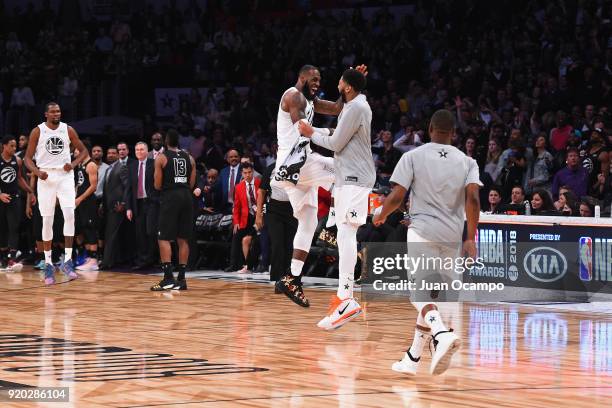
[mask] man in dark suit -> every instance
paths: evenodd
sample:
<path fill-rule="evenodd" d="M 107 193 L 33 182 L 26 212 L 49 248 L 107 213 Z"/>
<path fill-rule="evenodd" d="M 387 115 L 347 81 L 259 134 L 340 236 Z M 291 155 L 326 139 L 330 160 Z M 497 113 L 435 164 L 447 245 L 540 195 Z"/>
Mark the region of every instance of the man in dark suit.
<path fill-rule="evenodd" d="M 124 196 L 127 185 L 127 172 L 125 167 L 119 159 L 118 159 L 110 165 L 105 174 L 103 184 L 103 196 L 102 207 L 105 220 L 105 248 L 103 261 L 99 269 L 109 269 L 114 265 L 122 261 L 121 250 L 121 235 L 120 231 L 124 220 L 125 206 Z M 108 148 L 108 154 L 118 150 L 115 146 Z"/>
<path fill-rule="evenodd" d="M 157 223 L 155 216 L 159 212 L 155 210 L 159 204 L 158 193 L 154 188 L 154 160 L 148 157 L 148 145 L 144 142 L 138 142 L 135 147 L 136 160 L 129 161 L 126 167 L 127 171 L 127 186 L 125 190 L 124 201 L 126 205 L 126 216 L 129 221 L 134 223 L 136 247 L 136 255 L 133 270 L 143 269 L 154 264 L 154 250 L 156 237 Z"/>
<path fill-rule="evenodd" d="M 228 165 L 220 171 L 220 179 L 222 195 L 222 212 L 225 214 L 232 214 L 234 199 L 235 186 L 241 181 L 242 171 L 240 163 L 240 156 L 237 150 L 232 149 L 227 152 L 227 161 Z"/>
<path fill-rule="evenodd" d="M 151 137 L 151 142 L 152 150 L 148 152 L 148 158 L 150 158 L 154 160 L 156 159 L 158 155 L 164 152 L 164 145 L 163 147 L 164 142 L 162 134 L 159 132 L 155 132 Z"/>
<path fill-rule="evenodd" d="M 222 209 L 222 203 L 223 197 L 221 185 L 218 180 L 219 178 L 219 172 L 215 169 L 209 169 L 206 175 L 206 178 L 201 177 L 198 183 L 198 186 L 194 192 L 197 197 L 201 197 L 200 206 L 204 211 L 211 213 L 219 213 Z"/>

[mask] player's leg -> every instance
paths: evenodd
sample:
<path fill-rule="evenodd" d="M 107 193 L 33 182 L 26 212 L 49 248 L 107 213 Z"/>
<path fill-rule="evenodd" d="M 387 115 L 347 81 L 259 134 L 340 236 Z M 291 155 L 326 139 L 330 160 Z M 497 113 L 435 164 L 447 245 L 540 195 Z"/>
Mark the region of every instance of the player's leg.
<path fill-rule="evenodd" d="M 43 249 L 45 261 L 44 273 L 45 277 L 45 284 L 50 285 L 55 283 L 54 275 L 55 269 L 52 262 L 52 253 L 53 227 L 55 215 L 55 208 L 57 197 L 57 181 L 54 173 L 50 172 L 46 180 L 38 180 L 37 187 L 39 209 L 42 220 L 42 233 Z"/>
<path fill-rule="evenodd" d="M 74 265 L 72 260 L 73 246 L 75 231 L 75 206 L 76 194 L 74 186 L 74 177 L 72 171 L 61 175 L 61 179 L 58 184 L 57 194 L 59 199 L 60 206 L 64 219 L 63 230 L 65 247 L 64 248 L 65 254 L 63 263 L 60 265 L 60 269 L 68 278 L 72 280 L 78 277 L 74 269 Z"/>
<path fill-rule="evenodd" d="M 158 242 L 160 254 L 161 268 L 164 275 L 161 281 L 150 288 L 153 291 L 160 291 L 172 289 L 176 284 L 173 274 L 173 270 L 171 261 L 172 257 L 172 251 L 170 241 L 177 240 L 179 214 L 180 210 L 173 206 L 174 196 L 173 192 L 169 191 L 164 191 L 160 200 L 160 213 L 164 216 L 160 216 L 158 236 Z"/>
<path fill-rule="evenodd" d="M 369 188 L 365 188 L 357 186 L 341 186 L 336 189 L 337 197 L 336 204 L 337 226 L 338 230 L 337 238 L 339 257 L 339 284 L 337 292 L 332 298 L 327 315 L 318 323 L 319 327 L 327 330 L 339 328 L 362 313 L 361 305 L 353 297 L 354 273 L 357 257 L 357 231 L 360 225 L 364 224 L 367 217 Z"/>
<path fill-rule="evenodd" d="M 80 265 L 76 270 L 87 271 L 96 271 L 99 269 L 97 261 L 98 227 L 96 223 L 97 213 L 96 215 L 95 201 L 91 200 L 87 200 L 80 205 L 80 225 L 85 249 L 88 255 L 84 264 Z"/>
<path fill-rule="evenodd" d="M 6 212 L 6 218 L 8 234 L 8 256 L 7 269 L 13 272 L 21 272 L 23 265 L 17 261 L 17 252 L 19 245 L 19 233 L 20 235 L 19 227 L 24 213 L 23 208 L 22 200 L 14 196 L 11 202 L 7 205 Z"/>
<path fill-rule="evenodd" d="M 293 254 L 290 267 L 290 275 L 285 275 L 276 283 L 276 290 L 284 293 L 293 301 L 297 304 L 304 307 L 308 307 L 309 303 L 304 294 L 301 279 L 302 270 L 310 249 L 312 241 L 317 224 L 317 189 L 310 187 L 300 186 L 288 186 L 286 189 L 294 212 L 294 216 L 298 221 L 297 229 L 293 241 Z"/>
<path fill-rule="evenodd" d="M 193 210 L 192 199 L 187 189 L 178 193 L 182 195 L 182 208 L 179 215 L 178 222 L 177 241 L 179 254 L 178 255 L 177 277 L 173 289 L 178 290 L 187 290 L 187 285 L 185 275 L 186 269 L 190 254 L 189 243 L 193 234 Z"/>
<path fill-rule="evenodd" d="M 6 258 L 8 254 L 8 223 L 7 218 L 8 214 L 8 204 L 0 201 L 0 270 L 5 270 L 7 262 Z"/>

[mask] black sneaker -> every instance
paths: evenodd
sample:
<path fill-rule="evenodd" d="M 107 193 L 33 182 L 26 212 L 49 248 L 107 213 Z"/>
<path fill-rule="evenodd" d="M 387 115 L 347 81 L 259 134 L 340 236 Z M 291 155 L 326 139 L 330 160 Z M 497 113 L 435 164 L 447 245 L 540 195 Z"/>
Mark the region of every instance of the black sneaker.
<path fill-rule="evenodd" d="M 160 282 L 151 287 L 151 291 L 163 291 L 173 289 L 177 284 L 176 280 L 173 278 L 163 278 Z"/>
<path fill-rule="evenodd" d="M 186 278 L 181 280 L 176 280 L 175 283 L 174 287 L 171 289 L 176 290 L 187 290 Z"/>
<path fill-rule="evenodd" d="M 290 299 L 295 303 L 303 307 L 309 307 L 309 301 L 307 300 L 303 291 L 302 284 L 300 277 L 295 277 L 291 275 L 286 275 L 278 281 L 275 286 L 275 291 L 282 292 Z"/>

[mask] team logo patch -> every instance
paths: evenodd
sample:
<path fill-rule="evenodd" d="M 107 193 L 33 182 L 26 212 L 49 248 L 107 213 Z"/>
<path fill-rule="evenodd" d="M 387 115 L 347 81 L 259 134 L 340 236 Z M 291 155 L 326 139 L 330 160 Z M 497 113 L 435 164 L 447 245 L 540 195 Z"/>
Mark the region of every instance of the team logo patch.
<path fill-rule="evenodd" d="M 61 138 L 57 137 L 51 137 L 45 142 L 45 147 L 48 153 L 52 155 L 58 155 L 62 153 L 64 149 L 64 142 Z"/>
<path fill-rule="evenodd" d="M 12 167 L 4 167 L 1 172 L 0 175 L 0 179 L 1 181 L 7 184 L 11 183 L 15 181 L 17 175 L 15 169 Z"/>
<path fill-rule="evenodd" d="M 84 181 L 84 176 L 83 172 L 79 171 L 78 174 L 78 179 L 77 183 L 79 187 L 82 186 L 85 180 Z"/>

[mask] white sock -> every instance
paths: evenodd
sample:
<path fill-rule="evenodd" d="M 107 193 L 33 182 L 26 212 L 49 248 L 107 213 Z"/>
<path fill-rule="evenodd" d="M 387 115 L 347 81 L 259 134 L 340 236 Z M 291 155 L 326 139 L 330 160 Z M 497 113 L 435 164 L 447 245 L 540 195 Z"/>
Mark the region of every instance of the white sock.
<path fill-rule="evenodd" d="M 344 223 L 339 223 L 338 228 L 337 240 L 339 255 L 339 286 L 337 291 L 337 295 L 340 299 L 353 298 L 354 274 L 354 270 L 357 259 L 357 242 L 356 237 L 357 227 L 353 225 Z"/>
<path fill-rule="evenodd" d="M 415 332 L 412 344 L 409 349 L 410 355 L 415 359 L 419 359 L 422 354 L 424 348 L 429 339 L 429 334 L 422 331 L 415 327 Z"/>
<path fill-rule="evenodd" d="M 424 318 L 425 324 L 429 326 L 431 329 L 432 336 L 442 331 L 447 331 L 447 329 L 443 322 L 440 314 L 438 310 L 431 310 L 426 313 Z"/>
<path fill-rule="evenodd" d="M 44 251 L 45 263 L 48 264 L 52 264 L 52 251 L 50 250 L 48 251 Z"/>
<path fill-rule="evenodd" d="M 292 259 L 291 264 L 291 274 L 296 277 L 301 275 L 302 270 L 304 263 L 305 262 L 297 259 Z"/>
<path fill-rule="evenodd" d="M 64 262 L 68 262 L 66 261 L 71 260 L 72 254 L 72 248 L 65 248 L 65 253 Z"/>

